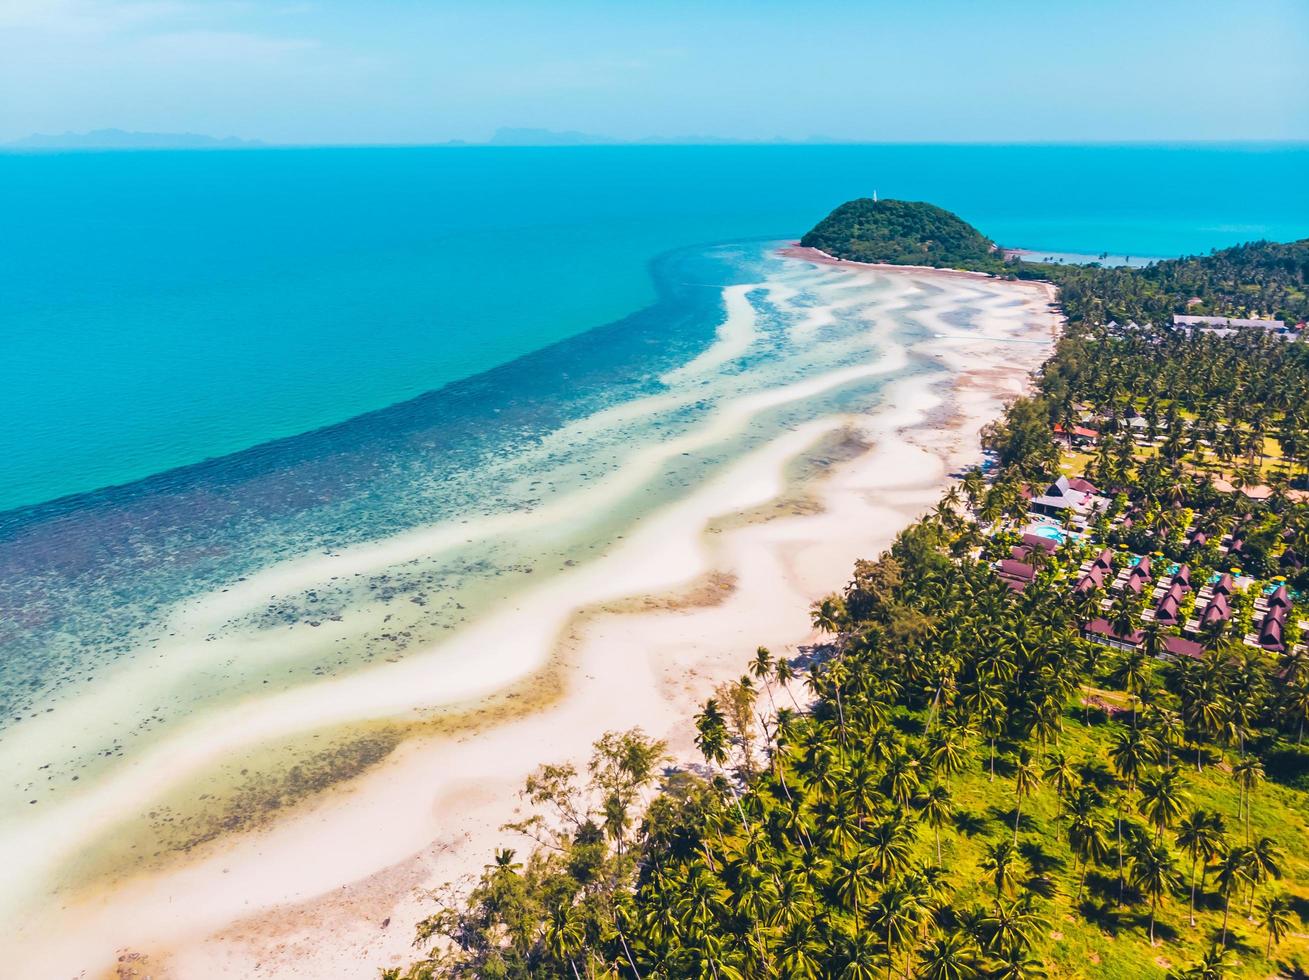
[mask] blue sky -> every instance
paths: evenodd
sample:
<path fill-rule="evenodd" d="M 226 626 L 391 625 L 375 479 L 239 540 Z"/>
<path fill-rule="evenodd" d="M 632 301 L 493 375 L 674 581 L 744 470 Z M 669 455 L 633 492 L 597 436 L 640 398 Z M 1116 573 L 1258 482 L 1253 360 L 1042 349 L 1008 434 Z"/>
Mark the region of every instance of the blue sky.
<path fill-rule="evenodd" d="M 712 136 L 749 139 L 829 137 L 859 141 L 1049 141 L 1309 139 L 1309 0 L 1061 0 L 924 0 L 896 3 L 640 0 L 453 3 L 429 0 L 0 0 L 0 142 L 34 133 L 107 128 L 228 135 L 291 143 L 426 142 L 484 138 L 501 126 L 576 130 L 622 138 Z"/>

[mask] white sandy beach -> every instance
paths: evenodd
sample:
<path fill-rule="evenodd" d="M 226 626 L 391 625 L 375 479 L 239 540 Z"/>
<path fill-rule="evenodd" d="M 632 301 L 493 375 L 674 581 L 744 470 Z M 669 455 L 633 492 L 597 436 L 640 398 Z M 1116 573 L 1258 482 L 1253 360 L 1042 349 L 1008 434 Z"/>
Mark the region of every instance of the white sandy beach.
<path fill-rule="evenodd" d="M 676 758 L 692 759 L 689 718 L 716 684 L 739 675 L 756 645 L 787 655 L 814 639 L 807 620 L 810 602 L 845 583 L 854 559 L 877 555 L 903 526 L 935 503 L 953 473 L 980 460 L 978 430 L 1028 385 L 1029 374 L 1047 356 L 1056 323 L 1049 288 L 925 270 L 868 269 L 840 263 L 852 276 L 882 276 L 893 296 L 923 284 L 946 297 L 917 316 L 930 335 L 909 352 L 940 361 L 952 382 L 928 386 L 920 376 L 894 381 L 873 415 L 831 417 L 801 426 L 751 452 L 682 499 L 650 516 L 607 555 L 523 594 L 512 608 L 457 635 L 435 659 L 419 657 L 258 702 L 167 741 L 126 775 L 57 814 L 70 845 L 101 815 L 118 813 L 224 752 L 317 726 L 404 715 L 420 707 L 438 672 L 448 701 L 473 701 L 552 669 L 564 677 L 563 694 L 542 710 L 460 736 L 413 738 L 359 778 L 319 795 L 265 828 L 231 835 L 166 868 L 22 923 L 14 954 L 24 976 L 375 978 L 379 969 L 411 960 L 414 924 L 432 910 L 422 891 L 482 869 L 496 846 L 527 846 L 499 827 L 516 814 L 518 786 L 542 762 L 582 761 L 600 733 L 637 726 L 668 741 Z M 718 519 L 760 510 L 787 493 L 784 470 L 822 440 L 846 431 L 873 448 L 837 465 L 804 489 L 820 506 L 718 528 Z M 331 556 L 286 566 L 245 584 L 243 590 L 283 591 L 332 572 Z M 728 322 L 698 368 L 722 364 L 753 342 L 728 300 Z M 434 546 L 432 537 L 417 532 L 341 560 L 387 563 Z M 889 371 L 897 355 L 806 383 L 832 386 Z M 720 431 L 747 425 L 760 405 L 747 404 L 716 422 Z M 969 327 L 942 317 L 952 306 L 973 308 Z M 241 595 L 225 594 L 205 614 L 217 617 Z M 830 311 L 819 310 L 796 330 L 817 330 Z M 798 398 L 810 392 L 780 389 L 760 398 Z M 795 262 L 826 263 L 823 257 L 792 250 Z M 471 655 L 490 646 L 504 650 L 494 661 Z M 673 440 L 659 451 L 680 454 L 687 446 Z"/>

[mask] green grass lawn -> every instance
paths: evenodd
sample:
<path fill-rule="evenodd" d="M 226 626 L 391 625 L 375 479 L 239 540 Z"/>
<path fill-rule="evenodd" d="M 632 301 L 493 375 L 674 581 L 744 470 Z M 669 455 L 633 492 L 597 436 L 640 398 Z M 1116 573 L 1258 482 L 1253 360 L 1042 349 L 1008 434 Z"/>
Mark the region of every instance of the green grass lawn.
<path fill-rule="evenodd" d="M 1114 908 L 1118 882 L 1114 867 L 1091 869 L 1080 912 L 1075 906 L 1078 880 L 1070 850 L 1057 820 L 1057 798 L 1051 787 L 1043 785 L 1024 805 L 1020 843 L 1038 848 L 1045 873 L 1056 889 L 1052 902 L 1044 906 L 1051 925 L 1037 951 L 1053 977 L 1137 978 L 1163 975 L 1168 968 L 1193 963 L 1220 936 L 1222 900 L 1211 883 L 1197 902 L 1197 926 L 1189 927 L 1186 879 L 1190 865 L 1184 853 L 1177 851 L 1184 887 L 1160 907 L 1156 925 L 1157 945 L 1149 946 L 1147 901 Z M 955 907 L 992 903 L 994 893 L 980 865 L 985 845 L 1013 832 L 1014 784 L 999 767 L 994 783 L 988 779 L 986 745 L 982 745 L 975 771 L 955 779 L 956 830 L 942 835 L 942 862 L 960 888 Z M 1309 914 L 1309 794 L 1265 781 L 1255 791 L 1252 824 L 1252 837 L 1272 836 L 1285 852 L 1284 879 L 1272 885 L 1291 896 L 1303 921 Z M 1309 943 L 1304 922 L 1274 950 L 1271 964 L 1264 959 L 1265 933 L 1246 918 L 1247 894 L 1232 900 L 1228 940 L 1241 961 L 1230 976 L 1248 978 L 1303 975 L 1295 970 L 1309 970 Z M 1196 772 L 1192 757 L 1179 759 L 1187 778 L 1188 808 L 1200 806 L 1223 813 L 1233 842 L 1244 839 L 1236 785 L 1223 765 Z M 1118 722 L 1083 724 L 1080 710 L 1069 709 L 1059 747 L 1074 761 L 1095 760 L 1109 768 L 1107 749 Z M 923 858 L 932 853 L 934 845 L 929 834 L 924 837 Z"/>

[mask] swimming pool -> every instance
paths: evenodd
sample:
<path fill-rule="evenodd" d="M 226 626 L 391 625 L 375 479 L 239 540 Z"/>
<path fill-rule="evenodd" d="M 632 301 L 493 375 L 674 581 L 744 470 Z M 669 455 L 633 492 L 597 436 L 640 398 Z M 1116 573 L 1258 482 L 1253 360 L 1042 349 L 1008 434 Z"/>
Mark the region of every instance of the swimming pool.
<path fill-rule="evenodd" d="M 1054 525 L 1046 524 L 1037 524 L 1028 528 L 1028 532 L 1037 536 L 1056 541 L 1061 544 L 1065 542 L 1068 538 L 1068 533 L 1061 528 Z"/>

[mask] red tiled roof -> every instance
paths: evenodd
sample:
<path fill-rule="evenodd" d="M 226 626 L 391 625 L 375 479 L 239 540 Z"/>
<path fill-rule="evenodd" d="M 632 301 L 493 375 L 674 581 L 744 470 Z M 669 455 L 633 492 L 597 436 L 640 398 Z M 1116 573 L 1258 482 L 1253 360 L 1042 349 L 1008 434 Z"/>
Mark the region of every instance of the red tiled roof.
<path fill-rule="evenodd" d="M 1032 581 L 1035 577 L 1035 569 L 1029 564 L 1011 559 L 1002 559 L 999 563 L 999 574 L 1003 577 L 1018 579 L 1024 581 Z"/>
<path fill-rule="evenodd" d="M 1145 637 L 1141 630 L 1135 630 L 1128 634 L 1124 634 L 1114 630 L 1108 620 L 1103 618 L 1096 618 L 1087 623 L 1083 628 L 1084 632 L 1115 640 L 1133 645 L 1139 645 Z"/>
<path fill-rule="evenodd" d="M 1203 655 L 1203 647 L 1198 642 L 1178 636 L 1171 636 L 1163 638 L 1163 649 L 1172 655 L 1198 659 Z"/>
<path fill-rule="evenodd" d="M 1030 533 L 1023 533 L 1021 540 L 1023 545 L 1030 547 L 1039 547 L 1048 552 L 1052 553 L 1056 551 L 1059 543 L 1053 539 Z"/>

